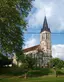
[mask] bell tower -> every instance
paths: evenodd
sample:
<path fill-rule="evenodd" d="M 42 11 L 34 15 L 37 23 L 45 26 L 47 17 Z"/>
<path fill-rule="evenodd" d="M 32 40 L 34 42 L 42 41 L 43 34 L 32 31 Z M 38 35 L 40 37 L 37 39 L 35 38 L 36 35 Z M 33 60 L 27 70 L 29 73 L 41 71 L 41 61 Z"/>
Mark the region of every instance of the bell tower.
<path fill-rule="evenodd" d="M 46 59 L 46 64 L 52 56 L 51 49 L 51 32 L 49 27 L 48 29 L 48 25 L 47 21 L 46 16 L 45 16 L 43 24 L 43 28 L 41 29 L 40 36 L 40 45 L 41 49 L 44 53 L 44 54 L 47 58 L 48 59 L 44 58 Z"/>

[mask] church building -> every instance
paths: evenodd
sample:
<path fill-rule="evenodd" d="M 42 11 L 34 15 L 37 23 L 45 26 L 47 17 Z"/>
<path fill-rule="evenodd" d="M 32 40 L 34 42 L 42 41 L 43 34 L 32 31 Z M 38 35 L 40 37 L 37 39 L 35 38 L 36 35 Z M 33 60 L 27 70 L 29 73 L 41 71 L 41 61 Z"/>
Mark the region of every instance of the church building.
<path fill-rule="evenodd" d="M 43 67 L 41 66 L 47 66 L 47 65 L 52 57 L 52 53 L 51 44 L 51 32 L 49 26 L 48 28 L 48 24 L 47 21 L 46 16 L 45 16 L 42 29 L 41 28 L 40 37 L 40 44 L 32 47 L 27 48 L 23 50 L 26 56 L 27 55 L 28 55 L 34 58 L 36 58 L 37 62 L 37 66 Z"/>

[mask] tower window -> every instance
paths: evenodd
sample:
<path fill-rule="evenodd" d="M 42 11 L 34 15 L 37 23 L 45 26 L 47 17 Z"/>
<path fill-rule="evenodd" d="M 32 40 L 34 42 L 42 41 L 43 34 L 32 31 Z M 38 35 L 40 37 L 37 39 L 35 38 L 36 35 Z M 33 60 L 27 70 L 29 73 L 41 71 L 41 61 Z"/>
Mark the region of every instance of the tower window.
<path fill-rule="evenodd" d="M 50 36 L 49 33 L 46 33 L 46 39 L 49 39 Z"/>
<path fill-rule="evenodd" d="M 46 34 L 46 40 L 47 38 L 47 32 Z"/>

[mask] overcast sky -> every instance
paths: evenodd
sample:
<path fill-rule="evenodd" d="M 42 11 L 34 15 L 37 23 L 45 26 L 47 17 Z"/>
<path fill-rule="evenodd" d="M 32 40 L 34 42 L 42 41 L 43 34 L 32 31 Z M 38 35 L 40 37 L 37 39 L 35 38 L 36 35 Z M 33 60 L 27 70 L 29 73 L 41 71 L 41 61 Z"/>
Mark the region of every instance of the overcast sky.
<path fill-rule="evenodd" d="M 40 43 L 40 35 L 39 34 L 41 29 L 43 25 L 43 22 L 45 15 L 47 18 L 48 25 L 51 30 L 52 34 L 51 35 L 52 49 L 52 56 L 54 57 L 58 57 L 62 59 L 64 59 L 64 33 L 63 35 L 64 31 L 64 0 L 36 0 L 32 2 L 33 7 L 29 13 L 28 18 L 27 16 L 27 20 L 28 22 L 26 34 L 24 36 L 25 45 L 24 48 L 26 48 L 36 45 Z M 27 33 L 28 32 L 33 32 L 31 33 Z M 35 33 L 37 34 L 34 34 Z M 57 33 L 59 34 L 56 34 Z"/>

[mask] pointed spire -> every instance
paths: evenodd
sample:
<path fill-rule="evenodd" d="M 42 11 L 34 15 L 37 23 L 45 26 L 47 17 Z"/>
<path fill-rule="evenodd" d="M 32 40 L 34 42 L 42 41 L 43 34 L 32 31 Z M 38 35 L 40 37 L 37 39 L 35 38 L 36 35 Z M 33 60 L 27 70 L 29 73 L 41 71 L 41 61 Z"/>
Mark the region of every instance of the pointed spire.
<path fill-rule="evenodd" d="M 48 25 L 47 21 L 46 16 L 45 16 L 43 24 L 43 29 L 42 27 L 41 32 L 46 31 L 51 32 L 49 28 L 48 29 Z"/>

